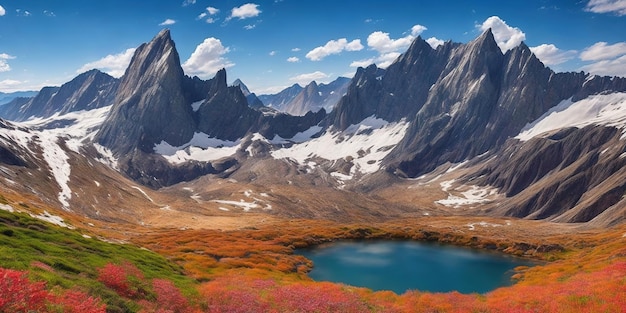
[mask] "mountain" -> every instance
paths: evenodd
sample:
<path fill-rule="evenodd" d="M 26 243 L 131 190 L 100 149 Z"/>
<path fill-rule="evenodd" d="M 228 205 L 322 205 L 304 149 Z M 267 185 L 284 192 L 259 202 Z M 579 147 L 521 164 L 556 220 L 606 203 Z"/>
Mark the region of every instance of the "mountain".
<path fill-rule="evenodd" d="M 389 204 L 389 212 L 367 211 L 364 216 L 401 219 L 406 214 L 453 214 L 507 216 L 563 222 L 585 222 L 603 226 L 624 222 L 626 210 L 621 196 L 626 192 L 623 130 L 626 126 L 626 79 L 575 73 L 556 73 L 542 64 L 524 43 L 503 53 L 489 30 L 467 44 L 448 42 L 434 49 L 420 37 L 385 71 L 374 65 L 358 69 L 353 79 L 342 79 L 327 85 L 312 83 L 303 88 L 296 84 L 273 97 L 259 96 L 270 100 L 271 108 L 251 106 L 247 87 L 239 80 L 228 87 L 226 70 L 220 70 L 209 80 L 185 76 L 170 31 L 165 30 L 138 48 L 121 80 L 108 79 L 97 71 L 86 72 L 62 87 L 43 88 L 34 99 L 22 100 L 22 116 L 38 114 L 42 119 L 14 125 L 7 123 L 2 131 L 4 143 L 3 162 L 12 166 L 36 164 L 25 142 L 37 142 L 63 150 L 69 159 L 107 160 L 113 170 L 140 184 L 159 190 L 175 190 L 180 183 L 195 189 L 200 183 L 225 191 L 224 179 L 275 190 L 290 190 L 298 200 L 275 203 L 289 217 L 314 216 L 323 212 L 343 221 L 359 216 L 358 209 L 377 199 Z M 303 201 L 299 193 L 309 188 L 323 191 L 352 209 L 342 212 L 312 196 Z M 330 112 L 323 108 L 314 113 L 308 105 L 322 102 L 343 94 Z M 278 105 L 299 104 L 304 115 L 285 114 L 272 109 Z M 92 86 L 111 86 L 95 98 L 83 90 L 103 90 Z M 69 193 L 64 188 L 60 202 L 71 206 Z M 92 83 L 100 80 L 86 77 L 101 77 L 111 85 Z M 62 104 L 53 98 L 71 99 Z M 297 208 L 308 207 L 306 214 Z"/>
<path fill-rule="evenodd" d="M 339 77 L 329 84 L 317 84 L 314 80 L 303 88 L 297 84 L 292 85 L 279 93 L 274 95 L 262 95 L 258 98 L 268 106 L 280 111 L 299 116 L 305 115 L 308 111 L 317 112 L 323 109 L 329 113 L 345 93 L 350 82 L 350 78 Z"/>
<path fill-rule="evenodd" d="M 33 97 L 37 95 L 37 91 L 19 91 L 17 92 L 10 92 L 8 93 L 0 92 L 0 106 L 8 103 L 12 101 L 13 99 L 18 98 L 29 98 Z"/>
<path fill-rule="evenodd" d="M 284 89 L 280 92 L 276 94 L 272 94 L 260 95 L 257 97 L 267 106 L 273 108 L 279 111 L 284 111 L 284 108 L 304 89 L 298 83 Z"/>
<path fill-rule="evenodd" d="M 64 84 L 60 87 L 45 87 L 34 97 L 27 100 L 23 98 L 17 98 L 10 102 L 0 108 L 0 116 L 7 119 L 17 121 L 23 121 L 32 117 L 37 117 L 46 118 L 58 113 L 62 114 L 77 111 L 94 109 L 110 105 L 112 103 L 119 81 L 109 75 L 94 69 L 79 75 L 69 82 Z"/>
<path fill-rule="evenodd" d="M 236 86 L 240 87 L 241 90 L 248 102 L 249 106 L 256 108 L 259 108 L 264 106 L 263 102 L 255 95 L 257 94 L 252 93 L 248 88 L 240 79 L 236 79 L 233 83 L 232 86 Z"/>

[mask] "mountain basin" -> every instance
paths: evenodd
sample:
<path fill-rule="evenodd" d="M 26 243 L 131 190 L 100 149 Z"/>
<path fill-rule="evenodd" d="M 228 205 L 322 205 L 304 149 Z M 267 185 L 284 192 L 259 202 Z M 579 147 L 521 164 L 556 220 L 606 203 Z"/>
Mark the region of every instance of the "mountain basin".
<path fill-rule="evenodd" d="M 512 285 L 511 277 L 514 273 L 513 269 L 518 266 L 532 266 L 538 264 L 533 261 L 514 257 L 503 254 L 469 248 L 412 241 L 375 241 L 344 241 L 325 244 L 310 248 L 295 251 L 314 262 L 314 266 L 308 276 L 317 281 L 329 281 L 377 290 L 390 290 L 400 294 L 410 290 L 416 290 L 432 292 L 444 292 L 457 291 L 463 293 L 486 293 L 499 287 Z"/>

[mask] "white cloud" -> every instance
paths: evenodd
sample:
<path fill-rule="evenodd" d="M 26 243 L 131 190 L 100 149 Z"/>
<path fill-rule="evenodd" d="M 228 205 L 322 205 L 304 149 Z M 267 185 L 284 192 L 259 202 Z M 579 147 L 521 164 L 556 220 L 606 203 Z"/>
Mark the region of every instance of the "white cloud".
<path fill-rule="evenodd" d="M 428 29 L 424 26 L 417 24 L 419 25 L 414 25 L 411 29 L 411 35 L 415 37 L 416 37 L 426 30 Z"/>
<path fill-rule="evenodd" d="M 513 48 L 518 46 L 521 42 L 525 40 L 525 33 L 516 27 L 511 27 L 504 21 L 497 16 L 491 16 L 485 20 L 482 24 L 476 26 L 483 32 L 490 28 L 498 45 L 503 53 Z"/>
<path fill-rule="evenodd" d="M 368 46 L 380 53 L 386 53 L 401 50 L 407 49 L 415 38 L 412 34 L 398 39 L 391 39 L 388 32 L 377 31 L 370 34 L 367 39 Z"/>
<path fill-rule="evenodd" d="M 345 50 L 346 51 L 358 51 L 364 48 L 360 41 L 360 39 L 356 39 L 350 42 L 348 42 L 346 38 L 340 38 L 342 39 L 328 41 L 324 46 L 317 47 L 310 51 L 306 54 L 306 58 L 307 58 L 313 61 L 319 61 L 328 56 L 334 54 L 338 54 Z"/>
<path fill-rule="evenodd" d="M 223 46 L 220 40 L 212 37 L 210 37 L 205 39 L 202 43 L 198 45 L 187 61 L 182 64 L 184 71 L 189 75 L 196 75 L 203 78 L 207 78 L 215 74 L 220 69 L 234 66 L 235 65 L 223 56 L 230 51 L 229 48 Z"/>
<path fill-rule="evenodd" d="M 6 10 L 0 5 L 0 16 L 4 16 L 6 14 Z"/>
<path fill-rule="evenodd" d="M 15 80 L 8 79 L 0 81 L 0 91 L 7 92 L 11 92 L 19 90 L 19 86 L 26 82 L 24 82 Z"/>
<path fill-rule="evenodd" d="M 209 24 L 211 24 L 215 23 L 218 19 L 211 18 L 207 18 L 205 22 Z"/>
<path fill-rule="evenodd" d="M 172 19 L 166 19 L 166 20 L 160 23 L 159 26 L 163 26 L 172 25 L 176 23 L 176 21 Z"/>
<path fill-rule="evenodd" d="M 123 52 L 113 55 L 108 55 L 96 61 L 90 62 L 84 65 L 75 72 L 81 73 L 95 68 L 107 73 L 114 77 L 121 77 L 124 73 L 130 62 L 135 51 L 135 48 L 129 48 Z"/>
<path fill-rule="evenodd" d="M 274 56 L 278 53 L 275 51 L 270 51 L 269 54 L 270 56 Z"/>
<path fill-rule="evenodd" d="M 444 44 L 444 41 L 440 39 L 433 37 L 431 37 L 425 40 L 433 49 L 435 49 L 439 46 Z"/>
<path fill-rule="evenodd" d="M 287 60 L 287 62 L 294 63 L 300 62 L 300 59 L 297 57 L 289 57 Z"/>
<path fill-rule="evenodd" d="M 204 13 L 199 14 L 196 19 L 199 20 L 203 19 L 209 14 L 206 12 L 202 12 Z"/>
<path fill-rule="evenodd" d="M 585 8 L 586 11 L 597 13 L 614 13 L 618 15 L 618 16 L 622 16 L 626 15 L 626 0 L 590 0 L 587 4 Z"/>
<path fill-rule="evenodd" d="M 250 30 L 255 28 L 256 26 L 256 24 L 247 24 L 249 25 L 245 25 L 243 28 L 247 30 Z"/>
<path fill-rule="evenodd" d="M 212 7 L 207 7 L 206 10 L 210 15 L 214 15 L 218 13 L 219 13 L 220 10 L 216 8 Z"/>
<path fill-rule="evenodd" d="M 312 81 L 317 81 L 329 78 L 330 76 L 320 71 L 315 72 L 302 74 L 289 78 L 289 80 L 293 81 L 302 85 L 306 85 L 310 83 Z"/>
<path fill-rule="evenodd" d="M 371 59 L 366 59 L 362 60 L 354 61 L 350 64 L 350 67 L 366 67 L 374 63 L 375 63 L 376 59 L 374 58 L 369 58 Z"/>
<path fill-rule="evenodd" d="M 182 6 L 187 6 L 192 5 L 196 3 L 196 0 L 185 0 L 184 2 L 183 0 Z"/>
<path fill-rule="evenodd" d="M 44 10 L 43 13 L 45 16 L 52 17 L 56 17 L 56 14 L 54 12 L 46 10 Z"/>
<path fill-rule="evenodd" d="M 297 52 L 301 51 L 301 49 L 297 47 L 290 50 L 293 52 Z"/>
<path fill-rule="evenodd" d="M 0 56 L 0 72 L 7 72 L 11 70 L 11 68 L 6 60 L 15 59 L 15 57 L 7 54 L 5 53 L 1 53 Z"/>
<path fill-rule="evenodd" d="M 257 4 L 252 3 L 248 3 L 238 7 L 236 7 L 231 10 L 231 15 L 226 19 L 229 20 L 234 18 L 243 19 L 244 19 L 258 16 L 262 11 L 258 10 L 259 5 Z"/>
<path fill-rule="evenodd" d="M 581 60 L 586 61 L 593 61 L 604 60 L 614 58 L 618 56 L 626 54 L 626 42 L 622 42 L 611 45 L 609 45 L 605 42 L 598 42 L 591 46 L 586 48 L 580 55 Z"/>
<path fill-rule="evenodd" d="M 534 53 L 537 58 L 543 62 L 546 66 L 553 65 L 557 65 L 568 61 L 572 59 L 577 55 L 577 51 L 573 50 L 565 51 L 558 49 L 555 45 L 551 44 L 544 44 L 534 47 L 530 47 L 530 50 Z"/>
<path fill-rule="evenodd" d="M 621 76 L 626 77 L 626 42 L 620 42 L 609 46 L 606 42 L 599 42 L 587 48 L 580 54 L 580 59 L 584 61 L 591 61 L 595 62 L 582 67 L 581 70 L 594 74 L 612 76 Z"/>
<path fill-rule="evenodd" d="M 587 65 L 584 66 L 580 69 L 586 72 L 599 75 L 613 76 L 617 76 L 626 77 L 626 54 L 616 59 L 608 60 L 604 60 Z"/>
<path fill-rule="evenodd" d="M 370 34 L 367 39 L 367 43 L 370 48 L 378 53 L 378 56 L 371 58 L 355 61 L 350 64 L 351 67 L 366 67 L 374 63 L 379 67 L 385 68 L 392 64 L 411 44 L 411 43 L 428 28 L 418 24 L 411 27 L 409 34 L 403 37 L 395 39 L 392 39 L 388 33 L 380 31 L 376 31 Z M 443 43 L 444 42 L 433 37 L 427 41 L 431 46 L 435 45 L 434 48 L 439 42 Z"/>

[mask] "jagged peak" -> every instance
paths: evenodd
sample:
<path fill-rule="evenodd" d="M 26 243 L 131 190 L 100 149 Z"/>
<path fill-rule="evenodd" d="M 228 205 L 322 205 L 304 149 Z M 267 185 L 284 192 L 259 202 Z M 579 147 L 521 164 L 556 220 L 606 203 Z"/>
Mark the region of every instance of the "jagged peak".
<path fill-rule="evenodd" d="M 498 45 L 494 35 L 491 29 L 492 28 L 489 28 L 486 30 L 479 36 L 468 44 L 481 50 L 485 49 L 492 50 L 497 50 L 501 52 L 499 53 L 503 53 Z"/>

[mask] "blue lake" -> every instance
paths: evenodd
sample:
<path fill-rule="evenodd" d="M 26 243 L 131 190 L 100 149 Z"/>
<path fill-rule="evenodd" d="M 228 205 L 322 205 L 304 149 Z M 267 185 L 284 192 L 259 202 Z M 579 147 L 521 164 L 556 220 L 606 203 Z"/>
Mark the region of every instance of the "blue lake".
<path fill-rule="evenodd" d="M 484 293 L 502 286 L 510 285 L 514 267 L 524 265 L 531 266 L 536 264 L 530 261 L 501 254 L 460 247 L 408 241 L 348 241 L 321 245 L 310 249 L 302 249 L 295 252 L 313 261 L 314 267 L 308 276 L 317 281 L 328 281 L 369 288 L 373 290 L 390 290 L 400 294 L 408 290 L 416 289 L 421 291 L 440 292 L 458 291 L 462 293 Z"/>

